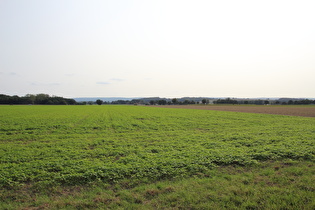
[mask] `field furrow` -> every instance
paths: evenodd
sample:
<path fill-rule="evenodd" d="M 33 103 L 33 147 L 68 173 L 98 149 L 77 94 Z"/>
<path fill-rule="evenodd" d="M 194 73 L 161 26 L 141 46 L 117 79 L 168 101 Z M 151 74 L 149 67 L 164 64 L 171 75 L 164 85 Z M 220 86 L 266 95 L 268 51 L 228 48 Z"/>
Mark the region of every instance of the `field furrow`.
<path fill-rule="evenodd" d="M 127 178 L 147 178 L 154 180 L 176 177 L 187 176 L 197 173 L 201 173 L 220 165 L 249 165 L 254 164 L 258 161 L 284 159 L 307 160 L 315 160 L 315 147 L 314 118 L 251 114 L 200 110 L 167 109 L 148 107 L 123 106 L 1 106 L 0 161 L 0 183 L 2 187 L 6 187 L 26 183 L 52 184 L 56 183 L 74 185 L 87 183 L 97 180 L 102 180 L 106 182 L 114 182 Z"/>

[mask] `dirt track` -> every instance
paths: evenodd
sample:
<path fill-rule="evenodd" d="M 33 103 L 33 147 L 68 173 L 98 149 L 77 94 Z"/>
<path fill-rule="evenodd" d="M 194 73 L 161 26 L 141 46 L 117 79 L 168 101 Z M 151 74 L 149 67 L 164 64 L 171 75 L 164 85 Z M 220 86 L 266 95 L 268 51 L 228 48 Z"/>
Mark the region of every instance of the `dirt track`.
<path fill-rule="evenodd" d="M 238 112 L 257 113 L 270 114 L 285 115 L 296 116 L 311 117 L 315 117 L 315 106 L 309 106 L 311 107 L 303 106 L 280 106 L 282 105 L 276 106 L 252 106 L 232 105 L 164 105 L 160 106 L 156 106 L 154 107 L 168 108 L 172 108 L 193 109 L 212 110 L 227 111 Z"/>

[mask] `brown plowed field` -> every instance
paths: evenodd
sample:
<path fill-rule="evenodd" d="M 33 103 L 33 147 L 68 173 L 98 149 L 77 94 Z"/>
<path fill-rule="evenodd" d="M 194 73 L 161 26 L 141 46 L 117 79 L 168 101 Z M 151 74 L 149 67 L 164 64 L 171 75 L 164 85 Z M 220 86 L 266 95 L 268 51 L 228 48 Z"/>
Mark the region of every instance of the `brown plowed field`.
<path fill-rule="evenodd" d="M 259 106 L 251 105 L 164 105 L 160 106 L 154 106 L 157 107 L 172 108 L 193 109 L 212 110 L 225 111 L 240 112 L 255 113 L 270 114 L 285 115 L 296 116 L 311 117 L 315 117 L 315 106 L 280 106 L 282 105 L 274 106 L 269 106 L 257 105 Z"/>

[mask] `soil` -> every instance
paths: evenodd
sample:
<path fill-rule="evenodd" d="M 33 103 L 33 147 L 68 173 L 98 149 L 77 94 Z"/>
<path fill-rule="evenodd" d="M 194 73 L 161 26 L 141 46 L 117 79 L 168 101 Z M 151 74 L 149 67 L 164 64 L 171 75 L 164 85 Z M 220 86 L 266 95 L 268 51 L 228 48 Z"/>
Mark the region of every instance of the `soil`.
<path fill-rule="evenodd" d="M 240 112 L 255 113 L 270 114 L 285 115 L 296 116 L 311 117 L 315 117 L 315 106 L 295 106 L 297 107 L 291 106 L 286 106 L 280 105 L 276 106 L 260 105 L 256 106 L 246 105 L 163 105 L 159 106 L 154 106 L 157 107 L 172 108 L 193 109 L 212 110 L 225 111 Z"/>

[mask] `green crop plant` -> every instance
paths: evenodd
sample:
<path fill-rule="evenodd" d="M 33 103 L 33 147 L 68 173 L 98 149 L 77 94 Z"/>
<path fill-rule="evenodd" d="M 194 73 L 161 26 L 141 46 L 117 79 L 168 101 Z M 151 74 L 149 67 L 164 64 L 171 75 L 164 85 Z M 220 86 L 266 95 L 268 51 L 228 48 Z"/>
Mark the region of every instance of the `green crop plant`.
<path fill-rule="evenodd" d="M 30 183 L 48 185 L 62 184 L 69 185 L 85 184 L 99 180 L 112 183 L 125 179 L 142 179 L 157 180 L 190 176 L 197 173 L 202 173 L 222 165 L 248 165 L 255 164 L 259 161 L 288 159 L 315 161 L 315 118 L 310 118 L 241 113 L 198 110 L 167 109 L 138 106 L 1 106 L 0 113 L 0 187 L 7 187 Z"/>
<path fill-rule="evenodd" d="M 17 209 L 25 207 L 51 208 L 55 209 L 72 207 L 77 208 L 145 208 L 149 209 L 164 208 L 276 208 L 295 209 L 303 207 L 311 209 L 315 207 L 314 183 L 315 139 L 315 118 L 202 110 L 170 109 L 141 106 L 0 106 L 0 209 Z"/>

